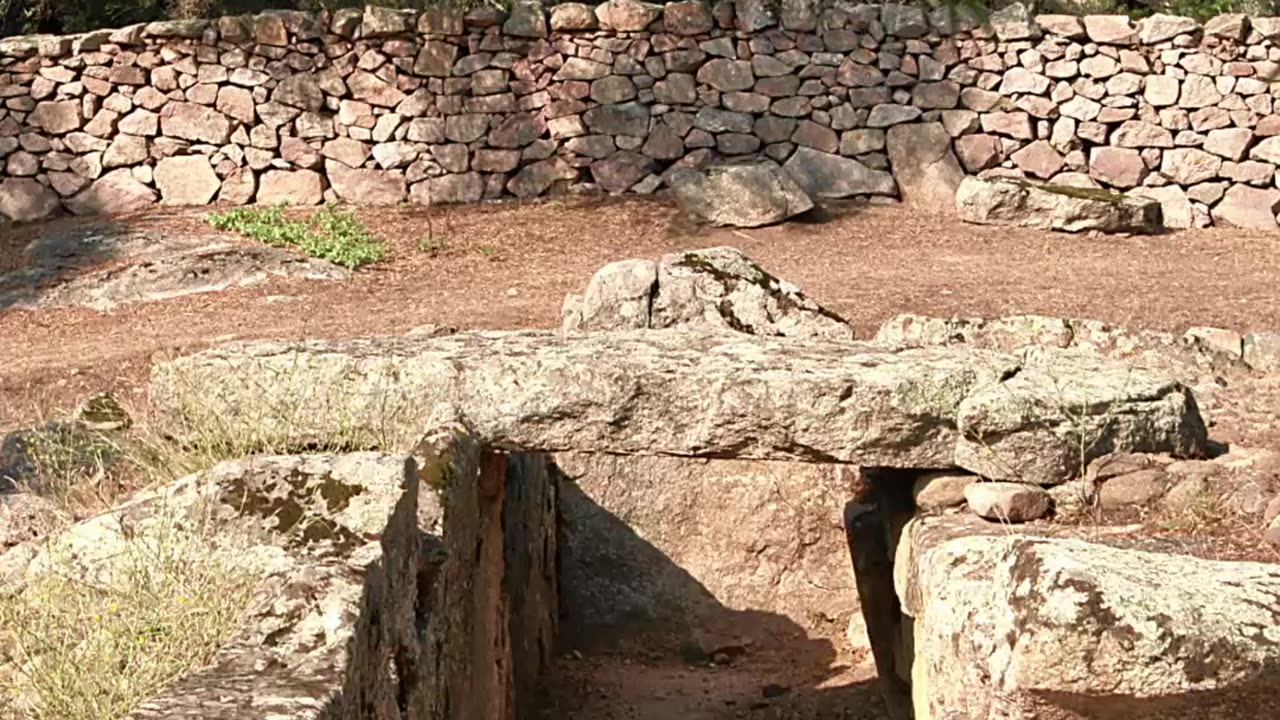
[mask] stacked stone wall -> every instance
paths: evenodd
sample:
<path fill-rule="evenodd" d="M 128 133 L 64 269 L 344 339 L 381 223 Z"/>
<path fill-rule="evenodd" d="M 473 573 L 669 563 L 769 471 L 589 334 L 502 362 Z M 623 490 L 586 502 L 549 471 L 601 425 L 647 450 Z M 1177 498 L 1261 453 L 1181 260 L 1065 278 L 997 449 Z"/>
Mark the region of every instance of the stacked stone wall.
<path fill-rule="evenodd" d="M 377 8 L 156 23 L 65 37 L 23 37 L 0 40 L 0 217 L 26 222 L 64 211 L 80 214 L 129 212 L 153 204 L 453 203 L 574 191 L 651 193 L 662 188 L 673 169 L 760 154 L 781 163 L 816 196 L 912 195 L 922 183 L 953 182 L 961 173 L 1015 175 L 1066 184 L 1102 186 L 1156 197 L 1171 228 L 1214 224 L 1273 229 L 1279 208 L 1280 120 L 1272 109 L 1280 90 L 1280 19 L 1224 15 L 1203 24 L 1182 17 L 1032 15 L 1016 4 L 980 22 L 941 9 L 802 0 L 684 1 L 663 6 L 620 0 L 595 7 L 570 3 L 547 7 L 521 0 L 508 11 L 436 9 L 422 13 Z M 955 172 L 920 172 L 920 163 L 951 166 Z"/>

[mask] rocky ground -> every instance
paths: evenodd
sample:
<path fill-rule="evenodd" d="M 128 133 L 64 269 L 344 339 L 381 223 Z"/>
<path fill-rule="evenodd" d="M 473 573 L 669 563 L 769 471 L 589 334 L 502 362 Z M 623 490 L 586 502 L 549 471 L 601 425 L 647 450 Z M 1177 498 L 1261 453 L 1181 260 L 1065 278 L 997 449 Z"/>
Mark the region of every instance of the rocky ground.
<path fill-rule="evenodd" d="M 1280 329 L 1280 307 L 1269 300 L 1279 262 L 1265 238 L 1215 229 L 1154 237 L 1062 236 L 1031 229 L 998 231 L 865 205 L 836 206 L 824 216 L 755 231 L 697 229 L 660 202 L 555 202 L 438 211 L 382 211 L 363 215 L 390 246 L 390 260 L 350 273 L 253 247 L 209 229 L 195 213 L 157 213 L 112 221 L 63 221 L 13 230 L 0 243 L 0 333 L 19 351 L 0 369 L 0 429 L 21 428 L 62 413 L 94 391 L 110 390 L 144 421 L 153 363 L 230 340 L 448 333 L 452 328 L 551 328 L 564 324 L 581 332 L 615 327 L 661 328 L 709 318 L 724 329 L 843 342 L 845 330 L 829 311 L 847 318 L 854 336 L 886 347 L 966 345 L 955 352 L 1018 358 L 1024 378 L 1042 371 L 1040 352 L 1078 352 L 1137 363 L 1193 388 L 1209 430 L 1211 460 L 1180 461 L 1166 456 L 1107 457 L 1088 463 L 1086 481 L 1097 492 L 1097 508 L 1067 513 L 1068 491 L 1050 490 L 1061 511 L 1034 531 L 1124 546 L 1126 538 L 1145 538 L 1138 545 L 1209 560 L 1280 560 L 1280 552 L 1263 537 L 1269 518 L 1280 510 L 1280 374 L 1246 366 L 1241 351 L 1243 334 Z M 697 719 L 852 720 L 884 717 L 864 629 L 846 632 L 848 613 L 797 620 L 803 614 L 785 602 L 802 589 L 821 605 L 833 562 L 847 568 L 838 519 L 796 503 L 784 511 L 762 502 L 756 513 L 794 523 L 806 553 L 789 551 L 764 523 L 748 542 L 726 542 L 751 513 L 718 519 L 689 487 L 663 492 L 663 477 L 685 474 L 679 459 L 671 467 L 577 468 L 567 455 L 556 459 L 591 499 L 635 529 L 693 580 L 733 630 L 690 646 L 687 628 L 676 638 L 640 636 L 625 652 L 569 651 L 553 661 L 546 717 L 648 720 L 679 715 Z M 778 596 L 737 596 L 725 558 L 757 557 L 771 567 Z M 662 494 L 664 512 L 647 513 L 610 493 L 610 481 Z M 705 473 L 752 503 L 748 468 L 709 467 Z M 990 505 L 1007 520 L 1013 506 L 987 503 L 957 484 L 934 510 Z M 731 244 L 760 265 L 729 252 L 692 261 L 671 252 Z M 625 282 L 587 282 L 605 264 L 627 258 Z M 682 523 L 696 523 L 702 548 L 683 547 Z M 1182 332 L 1193 326 L 1217 326 L 1188 345 Z M 945 321 L 1036 313 L 1034 320 Z M 842 477 L 823 477 L 835 494 L 845 489 Z M 736 608 L 776 604 L 771 613 Z M 826 495 L 813 503 L 839 513 Z M 173 281 L 156 292 L 155 276 Z"/>

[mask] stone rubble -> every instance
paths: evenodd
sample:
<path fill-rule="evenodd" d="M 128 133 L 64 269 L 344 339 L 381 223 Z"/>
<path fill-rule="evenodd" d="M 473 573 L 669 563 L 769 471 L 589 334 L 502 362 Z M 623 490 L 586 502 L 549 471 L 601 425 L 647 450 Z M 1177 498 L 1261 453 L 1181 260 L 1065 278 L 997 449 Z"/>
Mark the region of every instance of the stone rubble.
<path fill-rule="evenodd" d="M 852 339 L 853 331 L 845 320 L 817 304 L 792 283 L 775 277 L 734 247 L 719 247 L 666 255 L 658 262 L 637 259 L 614 262 L 596 272 L 582 295 L 568 295 L 563 306 L 562 330 L 569 332 L 654 328 L 659 329 L 690 326 L 768 336 Z"/>
<path fill-rule="evenodd" d="M 506 13 L 486 9 L 273 11 L 256 16 L 150 24 L 64 37 L 17 37 L 0 40 L 0 216 L 23 223 L 57 213 L 131 213 L 156 203 L 452 203 L 511 196 L 524 198 L 569 190 L 650 193 L 671 185 L 674 169 L 704 167 L 715 160 L 766 157 L 784 166 L 811 197 L 894 195 L 928 208 L 958 185 L 962 174 L 1014 176 L 1065 184 L 1082 175 L 1109 189 L 1136 190 L 1159 201 L 1170 228 L 1217 224 L 1256 229 L 1275 229 L 1278 122 L 1274 110 L 1280 61 L 1275 19 L 1224 15 L 1206 24 L 1160 13 L 1137 21 L 1115 15 L 1036 15 L 1016 2 L 979 24 L 958 10 L 786 0 L 776 7 L 750 0 L 659 4 L 618 0 L 596 7 L 525 0 Z"/>

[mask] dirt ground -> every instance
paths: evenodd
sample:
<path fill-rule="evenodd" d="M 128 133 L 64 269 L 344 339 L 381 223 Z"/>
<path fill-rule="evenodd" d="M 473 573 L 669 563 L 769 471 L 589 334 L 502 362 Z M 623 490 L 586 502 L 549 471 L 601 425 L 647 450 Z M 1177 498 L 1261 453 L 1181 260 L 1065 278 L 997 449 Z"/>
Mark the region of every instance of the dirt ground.
<path fill-rule="evenodd" d="M 27 311 L 0 308 L 0 335 L 8 352 L 0 374 L 0 426 L 67 404 L 91 391 L 108 388 L 127 396 L 141 384 L 153 359 L 233 339 L 335 337 L 401 333 L 425 324 L 498 329 L 556 327 L 564 294 L 582 289 L 594 270 L 613 260 L 716 245 L 734 245 L 854 323 L 861 337 L 872 334 L 881 321 L 900 312 L 980 316 L 1027 313 L 1096 318 L 1131 327 L 1181 330 L 1191 325 L 1213 325 L 1237 329 L 1280 328 L 1280 302 L 1275 302 L 1274 283 L 1280 269 L 1275 239 L 1246 231 L 1206 230 L 1151 237 L 1087 237 L 1018 229 L 974 227 L 944 217 L 905 212 L 901 208 L 848 205 L 835 208 L 828 218 L 751 231 L 695 228 L 680 220 L 671 204 L 650 200 L 606 201 L 578 199 L 443 209 L 365 209 L 357 213 L 391 246 L 388 260 L 363 270 L 350 282 L 273 281 L 254 287 L 122 307 L 108 313 L 76 308 Z M 110 221 L 73 219 L 0 230 L 0 273 L 23 266 L 22 247 L 91 225 L 172 232 L 213 233 L 198 211 L 156 211 Z"/>

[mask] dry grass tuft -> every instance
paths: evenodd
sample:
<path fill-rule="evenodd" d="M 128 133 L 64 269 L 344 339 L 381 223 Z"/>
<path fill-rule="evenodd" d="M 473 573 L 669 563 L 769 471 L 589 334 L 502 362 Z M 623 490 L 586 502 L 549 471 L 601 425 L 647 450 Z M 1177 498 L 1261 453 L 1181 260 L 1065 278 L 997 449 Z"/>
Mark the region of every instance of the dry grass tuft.
<path fill-rule="evenodd" d="M 123 541 L 117 552 L 103 562 L 88 564 L 56 551 L 47 566 L 18 591 L 0 598 L 0 639 L 0 661 L 8 655 L 16 682 L 7 683 L 7 697 L 0 700 L 0 717 L 23 718 L 34 720 L 115 720 L 127 717 L 140 703 L 162 691 L 186 673 L 205 664 L 235 630 L 253 584 L 237 568 L 233 544 L 214 542 L 210 532 L 196 532 L 171 522 L 163 531 Z"/>

